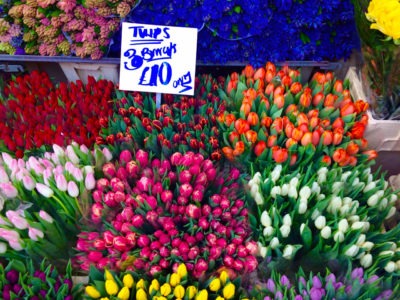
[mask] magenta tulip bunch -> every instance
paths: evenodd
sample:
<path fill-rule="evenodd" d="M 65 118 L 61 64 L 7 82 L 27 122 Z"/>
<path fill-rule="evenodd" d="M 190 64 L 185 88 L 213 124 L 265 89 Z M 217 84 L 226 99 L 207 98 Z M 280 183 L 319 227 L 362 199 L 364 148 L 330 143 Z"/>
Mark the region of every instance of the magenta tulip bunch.
<path fill-rule="evenodd" d="M 211 160 L 205 158 L 199 153 L 188 152 L 184 154 L 177 152 L 172 154 L 169 159 L 152 158 L 150 154 L 142 150 L 132 153 L 126 149 L 120 153 L 119 161 L 115 163 L 109 162 L 103 165 L 104 177 L 97 180 L 95 189 L 92 194 L 94 202 L 91 211 L 91 219 L 98 227 L 80 234 L 76 247 L 79 253 L 76 257 L 76 263 L 84 270 L 88 270 L 92 264 L 99 268 L 105 267 L 116 270 L 131 269 L 155 275 L 160 272 L 171 270 L 175 263 L 183 262 L 195 277 L 199 278 L 207 272 L 223 266 L 230 269 L 242 272 L 252 272 L 258 266 L 254 255 L 257 251 L 256 243 L 250 240 L 250 230 L 248 222 L 248 211 L 241 197 L 241 191 L 239 182 L 240 172 L 233 168 L 220 173 Z"/>

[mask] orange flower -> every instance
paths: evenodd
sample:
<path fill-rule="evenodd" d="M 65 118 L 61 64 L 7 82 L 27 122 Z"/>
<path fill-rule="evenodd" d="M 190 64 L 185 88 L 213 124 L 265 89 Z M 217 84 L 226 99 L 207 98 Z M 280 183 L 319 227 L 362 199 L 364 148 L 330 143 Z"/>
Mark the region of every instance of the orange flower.
<path fill-rule="evenodd" d="M 229 147 L 223 147 L 222 150 L 223 153 L 226 158 L 231 161 L 234 159 L 233 153 L 233 149 Z"/>
<path fill-rule="evenodd" d="M 323 85 L 326 81 L 325 74 L 324 74 L 320 72 L 317 72 L 313 75 L 312 80 L 316 80 L 317 83 L 321 85 Z"/>
<path fill-rule="evenodd" d="M 267 146 L 270 148 L 276 145 L 277 143 L 277 137 L 274 135 L 272 135 L 268 137 L 267 142 Z"/>
<path fill-rule="evenodd" d="M 325 73 L 325 78 L 326 82 L 332 81 L 334 79 L 334 75 L 333 72 L 330 71 Z"/>
<path fill-rule="evenodd" d="M 354 104 L 355 105 L 355 109 L 357 113 L 366 112 L 368 110 L 369 104 L 365 101 L 361 100 L 357 100 Z"/>
<path fill-rule="evenodd" d="M 273 71 L 267 70 L 265 76 L 265 82 L 270 83 L 271 83 L 272 79 L 275 77 L 275 73 L 271 72 Z"/>
<path fill-rule="evenodd" d="M 227 94 L 230 95 L 230 94 L 232 90 L 237 88 L 237 84 L 238 82 L 237 80 L 233 80 L 231 77 L 231 79 L 228 83 L 226 89 Z"/>
<path fill-rule="evenodd" d="M 364 151 L 361 153 L 368 156 L 367 160 L 373 160 L 377 158 L 378 154 L 376 150 L 368 150 Z"/>
<path fill-rule="evenodd" d="M 237 72 L 233 72 L 232 74 L 231 72 L 230 79 L 231 80 L 233 80 L 238 81 L 239 77 L 239 73 Z"/>
<path fill-rule="evenodd" d="M 300 82 L 295 82 L 291 84 L 290 88 L 290 92 L 294 95 L 295 95 L 300 92 L 301 92 L 302 88 L 302 86 Z"/>
<path fill-rule="evenodd" d="M 246 120 L 240 118 L 235 121 L 235 128 L 240 136 L 242 134 L 244 133 L 250 129 L 250 127 Z"/>
<path fill-rule="evenodd" d="M 302 123 L 308 124 L 309 122 L 307 115 L 304 113 L 299 113 L 297 116 L 297 125 L 304 124 Z"/>
<path fill-rule="evenodd" d="M 254 68 L 250 65 L 246 65 L 244 69 L 242 71 L 242 75 L 245 75 L 246 78 L 252 78 L 255 72 Z"/>
<path fill-rule="evenodd" d="M 261 126 L 266 126 L 264 127 L 269 128 L 271 126 L 272 122 L 272 118 L 267 116 L 265 118 L 264 116 L 261 120 Z"/>
<path fill-rule="evenodd" d="M 233 149 L 233 154 L 234 156 L 238 156 L 242 154 L 243 154 L 243 153 L 245 149 L 245 145 L 243 141 L 238 141 L 235 146 L 234 151 Z"/>
<path fill-rule="evenodd" d="M 258 141 L 254 148 L 254 152 L 257 157 L 261 155 L 266 148 L 267 146 L 266 142 L 261 140 L 262 141 Z"/>
<path fill-rule="evenodd" d="M 284 95 L 285 91 L 285 87 L 282 85 L 278 85 L 280 86 L 275 87 L 274 92 L 274 97 L 278 95 Z"/>
<path fill-rule="evenodd" d="M 290 86 L 292 83 L 292 78 L 288 75 L 284 75 L 281 79 L 282 84 L 285 86 Z"/>
<path fill-rule="evenodd" d="M 311 109 L 313 110 L 309 110 L 307 114 L 307 117 L 310 119 L 314 117 L 317 117 L 318 119 L 319 115 L 319 110 L 317 109 Z"/>
<path fill-rule="evenodd" d="M 342 117 L 343 116 L 349 115 L 354 113 L 356 109 L 355 108 L 354 104 L 353 103 L 349 103 L 345 105 L 340 109 L 340 113 Z"/>
<path fill-rule="evenodd" d="M 243 93 L 244 97 L 250 101 L 250 104 L 252 104 L 252 102 L 256 99 L 257 95 L 257 91 L 253 88 L 250 88 L 246 90 Z"/>
<path fill-rule="evenodd" d="M 356 122 L 352 128 L 351 129 L 350 133 L 352 137 L 352 138 L 357 139 L 361 139 L 364 135 L 364 133 L 366 125 L 360 122 Z"/>
<path fill-rule="evenodd" d="M 350 155 L 354 155 L 358 153 L 360 149 L 359 146 L 359 145 L 352 141 L 350 141 L 346 148 L 347 153 Z"/>
<path fill-rule="evenodd" d="M 317 131 L 313 131 L 312 134 L 312 143 L 315 147 L 316 146 L 319 144 L 320 140 L 320 133 Z"/>
<path fill-rule="evenodd" d="M 268 110 L 270 108 L 270 104 L 268 99 L 263 96 L 261 96 L 260 102 L 260 106 L 263 105 L 264 105 L 266 110 Z"/>
<path fill-rule="evenodd" d="M 328 119 L 322 119 L 320 122 L 320 126 L 325 129 L 329 126 L 330 126 L 330 120 Z"/>
<path fill-rule="evenodd" d="M 257 113 L 253 112 L 249 112 L 249 113 L 247 117 L 247 122 L 248 122 L 250 126 L 257 126 L 259 123 L 259 117 Z"/>
<path fill-rule="evenodd" d="M 257 141 L 258 137 L 257 132 L 256 132 L 253 130 L 247 130 L 245 134 L 246 138 L 249 142 L 253 144 Z"/>
<path fill-rule="evenodd" d="M 304 133 L 308 132 L 309 131 L 308 124 L 306 123 L 301 123 L 297 128 L 299 129 Z"/>
<path fill-rule="evenodd" d="M 266 82 L 269 82 L 266 87 L 265 90 L 265 94 L 268 95 L 272 94 L 274 90 L 275 86 L 274 88 L 274 84 L 269 81 Z"/>
<path fill-rule="evenodd" d="M 345 123 L 344 122 L 342 118 L 338 117 L 339 118 L 336 118 L 334 122 L 332 124 L 332 129 L 339 128 L 344 128 Z"/>
<path fill-rule="evenodd" d="M 247 117 L 247 116 L 251 110 L 251 106 L 252 106 L 250 102 L 244 100 L 242 103 L 241 108 L 240 106 L 240 111 L 243 111 L 245 116 Z"/>
<path fill-rule="evenodd" d="M 312 101 L 312 95 L 308 93 L 306 93 L 304 92 L 300 97 L 299 104 L 304 107 L 306 107 L 306 108 L 310 106 Z"/>
<path fill-rule="evenodd" d="M 328 166 L 331 165 L 331 157 L 327 155 L 324 155 L 321 160 L 321 163 L 328 165 Z"/>
<path fill-rule="evenodd" d="M 349 162 L 349 156 L 346 151 L 342 148 L 339 148 L 335 150 L 333 154 L 333 160 L 341 166 L 344 166 L 348 164 Z"/>
<path fill-rule="evenodd" d="M 294 140 L 296 139 L 291 138 L 287 139 L 287 140 L 285 144 L 285 146 L 288 150 L 291 146 L 296 145 L 298 144 L 298 141 Z"/>
<path fill-rule="evenodd" d="M 365 138 L 361 138 L 360 140 L 361 142 L 360 149 L 362 150 L 366 150 L 368 147 L 368 142 Z"/>
<path fill-rule="evenodd" d="M 285 130 L 284 130 L 287 137 L 290 138 L 292 137 L 292 133 L 294 128 L 295 128 L 294 126 L 291 122 L 289 123 L 285 126 Z"/>
<path fill-rule="evenodd" d="M 357 158 L 354 156 L 350 156 L 349 158 L 348 165 L 352 166 L 356 166 L 357 162 Z"/>
<path fill-rule="evenodd" d="M 305 146 L 312 143 L 312 141 L 313 137 L 311 132 L 306 132 L 301 139 L 301 143 L 304 147 Z"/>
<path fill-rule="evenodd" d="M 337 79 L 334 84 L 333 89 L 334 91 L 338 93 L 342 93 L 343 91 L 343 81 L 338 79 Z"/>
<path fill-rule="evenodd" d="M 230 143 L 234 146 L 239 139 L 240 141 L 240 135 L 235 131 L 231 132 L 229 135 L 229 139 Z"/>
<path fill-rule="evenodd" d="M 298 128 L 294 128 L 292 132 L 292 136 L 291 136 L 294 140 L 298 141 L 302 141 L 301 140 L 304 134 L 304 132 Z"/>
<path fill-rule="evenodd" d="M 368 121 L 369 119 L 367 114 L 365 112 L 364 115 L 363 113 L 359 122 L 365 125 L 366 126 L 368 125 Z"/>
<path fill-rule="evenodd" d="M 265 75 L 266 71 L 265 70 L 263 67 L 261 67 L 257 69 L 254 74 L 254 79 L 256 80 L 261 79 L 263 82 Z"/>
<path fill-rule="evenodd" d="M 338 97 L 337 95 L 334 95 L 330 93 L 325 96 L 324 105 L 326 107 L 334 107 L 335 105 L 336 99 L 337 101 Z"/>
<path fill-rule="evenodd" d="M 285 103 L 285 99 L 283 95 L 279 94 L 275 96 L 274 97 L 274 103 L 279 109 L 283 107 Z"/>
<path fill-rule="evenodd" d="M 283 121 L 281 117 L 277 117 L 273 122 L 271 126 L 271 129 L 275 129 L 278 134 L 282 132 L 283 130 Z"/>
<path fill-rule="evenodd" d="M 291 153 L 290 160 L 290 166 L 293 166 L 297 161 L 298 156 L 297 155 L 296 153 L 292 154 Z"/>
<path fill-rule="evenodd" d="M 229 114 L 225 115 L 225 125 L 229 127 L 229 126 L 236 121 L 236 118 L 234 114 Z"/>
<path fill-rule="evenodd" d="M 323 92 L 319 92 L 313 96 L 312 101 L 313 106 L 318 106 L 323 100 L 324 102 L 324 96 Z"/>
<path fill-rule="evenodd" d="M 311 117 L 309 121 L 309 125 L 311 129 L 312 129 L 316 128 L 319 124 L 320 123 L 320 119 L 317 117 Z"/>
<path fill-rule="evenodd" d="M 282 148 L 278 146 L 272 148 L 272 157 L 275 161 L 277 163 L 282 163 L 286 161 L 287 161 L 288 157 L 288 151 L 286 148 Z"/>
<path fill-rule="evenodd" d="M 333 135 L 332 131 L 327 130 L 323 132 L 321 136 L 323 145 L 328 146 L 331 144 L 332 144 L 333 140 Z"/>
<path fill-rule="evenodd" d="M 271 62 L 267 62 L 265 67 L 266 71 L 271 71 L 274 75 L 275 77 L 276 71 L 276 66 Z"/>
<path fill-rule="evenodd" d="M 286 109 L 285 113 L 287 114 L 285 115 L 289 115 L 291 113 L 295 114 L 298 110 L 298 108 L 296 104 L 290 104 Z"/>
<path fill-rule="evenodd" d="M 333 142 L 332 140 L 333 145 L 338 145 L 342 142 L 343 136 L 343 134 L 339 132 L 334 132 L 333 135 Z"/>

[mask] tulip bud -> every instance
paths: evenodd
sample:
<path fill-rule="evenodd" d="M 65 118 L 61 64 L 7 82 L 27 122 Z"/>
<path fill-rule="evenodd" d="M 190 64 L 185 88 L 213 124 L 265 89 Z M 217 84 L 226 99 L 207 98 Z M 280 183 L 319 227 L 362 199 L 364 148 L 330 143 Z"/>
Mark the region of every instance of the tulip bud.
<path fill-rule="evenodd" d="M 373 261 L 373 258 L 371 254 L 369 253 L 365 254 L 362 258 L 361 256 L 360 262 L 361 266 L 366 269 L 367 268 L 368 268 L 372 265 Z"/>
<path fill-rule="evenodd" d="M 261 224 L 265 227 L 270 226 L 272 223 L 270 216 L 269 216 L 267 211 L 265 209 L 261 215 Z"/>
<path fill-rule="evenodd" d="M 204 290 L 200 290 L 197 294 L 195 299 L 198 300 L 207 300 L 208 298 L 208 293 L 206 289 L 202 289 Z"/>
<path fill-rule="evenodd" d="M 0 183 L 0 191 L 2 191 L 5 197 L 8 198 L 14 198 L 18 196 L 18 192 L 16 188 L 11 184 L 13 183 L 8 182 L 6 183 Z"/>
<path fill-rule="evenodd" d="M 263 231 L 263 235 L 266 237 L 272 236 L 273 235 L 275 231 L 273 227 L 272 226 L 269 226 L 265 227 Z"/>
<path fill-rule="evenodd" d="M 197 292 L 197 288 L 195 286 L 191 285 L 192 286 L 188 286 L 186 290 L 188 298 L 191 299 L 193 299 L 195 296 Z"/>
<path fill-rule="evenodd" d="M 221 282 L 219 278 L 215 278 L 210 282 L 209 287 L 210 291 L 215 292 L 219 291 L 219 290 L 221 287 Z"/>
<path fill-rule="evenodd" d="M 7 244 L 2 242 L 0 242 L 0 254 L 3 254 L 7 252 Z"/>
<path fill-rule="evenodd" d="M 79 157 L 76 154 L 72 146 L 70 145 L 68 145 L 65 152 L 68 158 L 73 164 L 78 165 L 80 161 Z"/>
<path fill-rule="evenodd" d="M 29 237 L 33 240 L 36 241 L 38 241 L 39 238 L 43 238 L 44 237 L 44 233 L 40 230 L 32 227 L 29 227 L 28 232 Z"/>
<path fill-rule="evenodd" d="M 326 223 L 326 219 L 325 216 L 319 216 L 315 219 L 314 224 L 315 222 L 315 227 L 320 230 L 324 227 L 325 227 Z"/>
<path fill-rule="evenodd" d="M 41 183 L 37 183 L 36 186 L 36 190 L 42 195 L 47 198 L 48 198 L 52 197 L 54 193 L 52 189 L 46 185 L 45 185 Z"/>
<path fill-rule="evenodd" d="M 340 231 L 335 232 L 334 236 L 334 240 L 335 242 L 339 242 L 340 243 L 344 241 L 345 237 L 343 232 L 339 230 Z"/>
<path fill-rule="evenodd" d="M 322 238 L 327 239 L 329 239 L 331 235 L 331 228 L 328 226 L 326 226 L 322 228 L 321 233 Z"/>
<path fill-rule="evenodd" d="M 235 295 L 235 285 L 233 283 L 229 282 L 229 283 L 225 285 L 222 292 L 225 299 L 230 299 L 234 297 Z"/>
<path fill-rule="evenodd" d="M 24 186 L 27 190 L 31 191 L 35 188 L 36 184 L 36 183 L 32 177 L 28 175 L 24 175 L 22 179 Z"/>
<path fill-rule="evenodd" d="M 344 255 L 348 256 L 349 257 L 354 257 L 358 254 L 359 250 L 359 247 L 357 245 L 353 245 L 351 246 L 345 251 Z"/>
<path fill-rule="evenodd" d="M 264 203 L 264 199 L 262 195 L 260 194 L 262 193 L 257 192 L 254 197 L 254 199 L 257 205 L 262 205 Z"/>
<path fill-rule="evenodd" d="M 170 281 L 169 282 L 172 287 L 173 287 L 177 286 L 180 282 L 181 278 L 180 277 L 177 273 L 172 273 L 170 277 Z"/>
<path fill-rule="evenodd" d="M 86 286 L 85 291 L 87 295 L 93 299 L 96 299 L 101 297 L 101 294 L 100 293 L 95 287 L 91 286 Z"/>
<path fill-rule="evenodd" d="M 85 179 L 85 187 L 87 190 L 91 190 L 95 188 L 96 184 L 96 179 L 95 181 L 94 173 L 93 173 L 90 172 L 86 174 Z"/>
<path fill-rule="evenodd" d="M 179 278 L 185 278 L 187 275 L 187 269 L 185 264 L 184 263 L 180 263 L 182 264 L 179 264 L 177 271 L 176 270 L 177 274 L 181 277 Z"/>
<path fill-rule="evenodd" d="M 147 300 L 147 295 L 144 289 L 142 288 L 140 288 L 136 290 L 136 300 Z"/>
<path fill-rule="evenodd" d="M 385 218 L 386 220 L 391 218 L 396 212 L 397 211 L 396 207 L 391 207 L 388 214 Z"/>
<path fill-rule="evenodd" d="M 174 295 L 176 298 L 177 299 L 183 299 L 185 295 L 185 290 L 183 286 L 181 285 L 179 285 L 174 288 Z"/>
<path fill-rule="evenodd" d="M 281 193 L 281 187 L 279 186 L 274 186 L 271 190 L 270 194 L 272 198 L 276 199 L 278 194 L 279 196 Z"/>
<path fill-rule="evenodd" d="M 123 300 L 128 300 L 130 296 L 130 291 L 128 287 L 124 286 L 119 292 L 117 296 L 119 300 L 120 299 Z"/>
<path fill-rule="evenodd" d="M 294 248 L 293 246 L 289 244 L 288 246 L 287 244 L 283 250 L 283 254 L 282 255 L 284 258 L 289 260 L 293 258 L 294 254 Z"/>
<path fill-rule="evenodd" d="M 292 225 L 292 223 L 291 216 L 288 214 L 286 214 L 283 218 L 283 224 L 290 226 Z"/>
<path fill-rule="evenodd" d="M 308 186 L 304 186 L 300 189 L 299 194 L 300 198 L 305 200 L 309 200 L 308 199 L 311 195 L 311 190 Z"/>
<path fill-rule="evenodd" d="M 69 181 L 67 187 L 67 191 L 69 195 L 70 196 L 74 198 L 78 196 L 79 194 L 79 189 L 77 185 L 74 181 Z"/>
<path fill-rule="evenodd" d="M 386 272 L 391 273 L 392 273 L 397 270 L 397 267 L 395 262 L 391 261 L 389 261 L 384 268 Z"/>
<path fill-rule="evenodd" d="M 166 283 L 165 283 L 160 287 L 160 291 L 161 295 L 165 296 L 166 297 L 171 294 L 172 289 L 171 288 L 170 284 Z"/>
<path fill-rule="evenodd" d="M 291 230 L 290 226 L 286 225 L 282 225 L 280 228 L 280 232 L 283 238 L 285 238 L 289 236 Z"/>
<path fill-rule="evenodd" d="M 270 241 L 270 245 L 271 249 L 277 249 L 275 248 L 279 247 L 280 243 L 278 238 L 276 237 L 275 237 Z"/>

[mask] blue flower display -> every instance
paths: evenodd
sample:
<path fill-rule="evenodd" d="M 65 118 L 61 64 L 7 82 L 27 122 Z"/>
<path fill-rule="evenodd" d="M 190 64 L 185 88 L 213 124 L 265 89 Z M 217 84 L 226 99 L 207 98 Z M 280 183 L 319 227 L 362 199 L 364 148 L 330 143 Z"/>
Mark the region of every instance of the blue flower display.
<path fill-rule="evenodd" d="M 249 63 L 255 66 L 260 66 L 268 60 L 273 61 L 302 60 L 317 61 L 334 61 L 348 58 L 355 49 L 359 49 L 359 39 L 355 28 L 353 7 L 350 0 L 333 0 L 329 1 L 315 0 L 255 0 L 251 1 L 243 0 L 183 0 L 161 1 L 142 0 L 139 4 L 128 16 L 125 21 L 130 22 L 174 26 L 183 26 L 199 28 L 197 56 L 199 63 L 208 64 L 222 64 L 231 63 L 244 64 Z M 119 47 L 120 31 L 114 39 L 114 44 L 110 53 L 114 55 L 119 55 Z"/>

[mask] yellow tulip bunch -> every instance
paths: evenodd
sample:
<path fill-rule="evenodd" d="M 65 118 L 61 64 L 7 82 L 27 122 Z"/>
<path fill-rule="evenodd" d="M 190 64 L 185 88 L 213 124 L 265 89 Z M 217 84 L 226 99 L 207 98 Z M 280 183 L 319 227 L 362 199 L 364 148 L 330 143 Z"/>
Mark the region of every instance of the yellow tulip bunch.
<path fill-rule="evenodd" d="M 381 0 L 371 0 L 368 7 L 368 11 L 366 14 L 367 19 L 372 23 L 370 28 L 378 30 L 390 38 L 394 40 L 396 44 L 400 44 L 400 0 L 387 0 L 383 1 Z"/>

